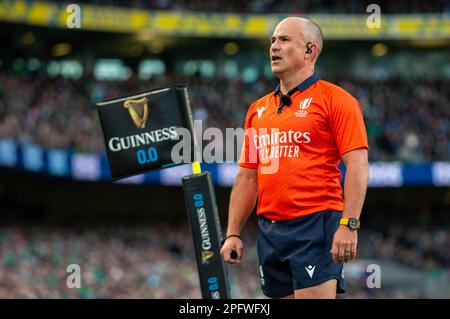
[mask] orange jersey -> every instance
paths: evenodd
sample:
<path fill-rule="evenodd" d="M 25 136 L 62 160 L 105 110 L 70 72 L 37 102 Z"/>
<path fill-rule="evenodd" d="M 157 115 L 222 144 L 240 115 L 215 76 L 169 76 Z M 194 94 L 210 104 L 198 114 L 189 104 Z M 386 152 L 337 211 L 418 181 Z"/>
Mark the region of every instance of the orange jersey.
<path fill-rule="evenodd" d="M 367 136 L 361 108 L 357 100 L 341 88 L 321 79 L 316 75 L 312 75 L 291 92 L 291 106 L 280 106 L 280 94 L 279 89 L 254 102 L 248 110 L 245 122 L 246 135 L 239 163 L 240 166 L 258 170 L 258 199 L 257 212 L 272 220 L 287 220 L 326 210 L 342 211 L 344 207 L 343 194 L 341 183 L 341 173 L 338 166 L 344 153 L 360 148 L 368 148 Z"/>

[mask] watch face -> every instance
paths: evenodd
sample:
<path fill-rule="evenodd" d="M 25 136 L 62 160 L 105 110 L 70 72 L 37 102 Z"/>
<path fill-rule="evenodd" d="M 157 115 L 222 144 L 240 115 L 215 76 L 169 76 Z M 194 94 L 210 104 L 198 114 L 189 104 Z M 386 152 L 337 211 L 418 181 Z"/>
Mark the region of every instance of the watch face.
<path fill-rule="evenodd" d="M 352 229 L 358 229 L 359 227 L 359 220 L 354 218 L 350 218 L 349 221 L 348 226 Z"/>

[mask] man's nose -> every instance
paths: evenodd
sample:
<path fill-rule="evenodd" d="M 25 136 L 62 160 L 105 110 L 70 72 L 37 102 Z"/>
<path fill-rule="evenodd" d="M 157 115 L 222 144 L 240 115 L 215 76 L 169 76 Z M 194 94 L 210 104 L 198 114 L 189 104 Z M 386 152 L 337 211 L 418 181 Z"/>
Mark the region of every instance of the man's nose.
<path fill-rule="evenodd" d="M 272 50 L 270 51 L 275 52 L 280 50 L 279 44 L 276 40 L 273 44 L 272 42 L 271 49 Z"/>

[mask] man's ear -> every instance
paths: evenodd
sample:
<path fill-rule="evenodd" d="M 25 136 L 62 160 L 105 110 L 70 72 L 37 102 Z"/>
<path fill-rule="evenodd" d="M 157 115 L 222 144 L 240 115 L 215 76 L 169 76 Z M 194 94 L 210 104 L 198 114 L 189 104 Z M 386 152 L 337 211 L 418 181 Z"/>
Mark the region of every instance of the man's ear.
<path fill-rule="evenodd" d="M 312 44 L 310 41 L 306 43 L 306 49 L 307 47 L 306 52 L 306 54 L 311 54 L 312 52 L 312 50 L 310 46 Z"/>

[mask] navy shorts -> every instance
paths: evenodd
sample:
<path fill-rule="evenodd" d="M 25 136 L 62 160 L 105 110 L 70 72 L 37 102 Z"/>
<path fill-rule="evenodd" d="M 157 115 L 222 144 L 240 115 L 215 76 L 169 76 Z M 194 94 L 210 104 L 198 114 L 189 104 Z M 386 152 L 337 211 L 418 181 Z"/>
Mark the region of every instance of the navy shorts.
<path fill-rule="evenodd" d="M 337 279 L 337 293 L 345 293 L 343 264 L 333 262 L 331 253 L 333 238 L 341 217 L 341 212 L 331 211 L 323 211 L 287 221 L 272 221 L 259 214 L 258 220 L 259 228 L 257 247 L 260 267 L 259 268 L 262 290 L 265 295 L 271 298 L 279 298 L 293 294 L 294 290 L 316 286 L 332 279 Z"/>

